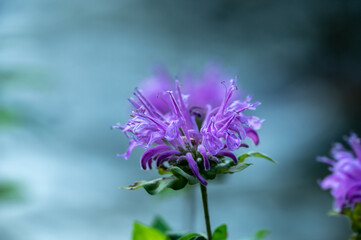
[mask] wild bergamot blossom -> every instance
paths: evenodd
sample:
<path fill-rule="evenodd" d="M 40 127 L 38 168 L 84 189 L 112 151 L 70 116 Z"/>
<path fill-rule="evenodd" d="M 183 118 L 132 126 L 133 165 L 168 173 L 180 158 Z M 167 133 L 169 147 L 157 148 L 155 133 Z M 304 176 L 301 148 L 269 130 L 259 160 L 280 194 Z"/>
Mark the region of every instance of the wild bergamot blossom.
<path fill-rule="evenodd" d="M 237 88 L 233 79 L 227 84 L 223 82 L 224 87 L 219 83 L 214 86 L 206 86 L 198 92 L 190 91 L 182 93 L 180 83 L 176 80 L 175 89 L 168 89 L 164 92 L 154 93 L 158 98 L 163 98 L 166 108 L 160 108 L 158 104 L 154 103 L 154 98 L 149 97 L 149 92 L 136 89 L 133 98 L 128 99 L 134 108 L 130 120 L 124 125 L 117 124 L 111 128 L 119 128 L 130 138 L 129 147 L 126 153 L 117 156 L 128 159 L 133 149 L 140 146 L 146 149 L 141 158 L 140 162 L 143 169 L 152 169 L 152 163 L 155 162 L 156 166 L 160 167 L 167 162 L 170 166 L 186 162 L 193 174 L 203 186 L 208 183 L 200 173 L 199 166 L 203 167 L 206 172 L 210 169 L 211 161 L 218 162 L 220 157 L 229 157 L 237 164 L 237 157 L 231 152 L 241 147 L 247 147 L 244 141 L 248 136 L 256 145 L 260 142 L 256 131 L 260 128 L 263 121 L 256 116 L 244 114 L 246 110 L 255 110 L 260 103 L 256 102 L 252 103 L 250 95 L 244 100 L 232 100 L 232 96 L 236 95 Z M 219 103 L 210 101 L 211 104 L 196 105 L 197 101 L 189 102 L 190 98 L 202 100 L 213 97 L 207 94 L 208 87 L 223 91 L 223 99 Z M 201 166 L 196 163 L 202 161 Z M 160 83 L 160 87 L 166 86 Z"/>
<path fill-rule="evenodd" d="M 326 163 L 330 165 L 331 174 L 324 179 L 320 184 L 323 189 L 331 189 L 331 193 L 335 199 L 334 205 L 336 210 L 340 211 L 349 207 L 353 208 L 356 203 L 361 203 L 361 145 L 360 140 L 354 132 L 347 140 L 353 151 L 353 152 L 346 150 L 342 144 L 338 143 L 335 143 L 331 151 L 332 159 L 325 157 L 318 157 L 318 161 Z"/>

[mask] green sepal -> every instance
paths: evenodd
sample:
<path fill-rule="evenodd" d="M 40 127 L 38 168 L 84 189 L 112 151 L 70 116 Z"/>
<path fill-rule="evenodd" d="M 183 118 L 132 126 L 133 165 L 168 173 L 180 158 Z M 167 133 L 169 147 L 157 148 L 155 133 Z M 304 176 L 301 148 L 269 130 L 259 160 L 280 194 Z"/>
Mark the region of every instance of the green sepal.
<path fill-rule="evenodd" d="M 190 175 L 184 171 L 180 168 L 175 166 L 173 166 L 169 168 L 172 174 L 178 178 L 183 178 L 187 179 L 189 184 L 192 185 L 197 184 L 195 183 L 199 183 L 199 181 L 194 177 Z"/>
<path fill-rule="evenodd" d="M 162 191 L 167 188 L 170 188 L 174 190 L 179 190 L 185 187 L 188 183 L 187 179 L 183 178 L 178 178 L 174 176 L 169 176 L 171 177 L 164 177 L 156 179 L 149 181 L 140 181 L 136 182 L 133 184 L 125 187 L 121 187 L 121 189 L 129 190 L 133 190 L 138 189 L 142 187 L 150 194 L 153 195 L 160 193 Z"/>
<path fill-rule="evenodd" d="M 253 164 L 249 163 L 245 163 L 242 161 L 240 161 L 236 164 L 233 160 L 229 159 L 225 159 L 223 158 L 220 163 L 217 164 L 214 169 L 215 169 L 216 174 L 225 174 L 229 173 L 232 174 L 236 172 L 239 172 L 245 169 L 249 166 Z"/>
<path fill-rule="evenodd" d="M 167 236 L 161 232 L 157 229 L 150 227 L 149 227 L 138 222 L 135 222 L 133 227 L 132 240 L 167 240 Z"/>
<path fill-rule="evenodd" d="M 236 163 L 232 160 L 223 160 L 223 158 L 221 162 L 217 164 L 215 168 L 217 173 L 223 173 L 224 170 L 236 166 Z"/>
<path fill-rule="evenodd" d="M 228 236 L 227 230 L 227 226 L 224 224 L 216 228 L 213 234 L 213 240 L 226 240 Z"/>
<path fill-rule="evenodd" d="M 273 163 L 278 164 L 277 162 L 268 156 L 262 153 L 258 152 L 251 152 L 243 154 L 237 158 L 240 163 L 244 162 L 245 159 L 249 157 L 258 157 L 266 159 L 272 162 Z"/>
<path fill-rule="evenodd" d="M 210 180 L 212 180 L 216 178 L 217 174 L 217 172 L 215 170 L 211 169 L 208 171 L 202 170 L 201 173 L 203 177 L 204 175 L 205 179 Z"/>

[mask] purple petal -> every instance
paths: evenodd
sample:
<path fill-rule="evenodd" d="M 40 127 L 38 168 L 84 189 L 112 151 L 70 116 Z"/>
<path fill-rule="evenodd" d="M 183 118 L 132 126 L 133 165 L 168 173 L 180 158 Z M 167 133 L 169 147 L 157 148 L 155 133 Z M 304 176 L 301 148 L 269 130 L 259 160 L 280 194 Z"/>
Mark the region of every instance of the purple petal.
<path fill-rule="evenodd" d="M 348 138 L 348 142 L 352 148 L 360 162 L 361 162 L 361 144 L 360 137 L 359 139 L 355 133 L 352 133 L 350 137 Z"/>
<path fill-rule="evenodd" d="M 247 134 L 244 127 L 239 123 L 235 123 L 230 126 L 229 130 L 231 130 L 237 133 L 240 139 L 243 140 L 247 137 Z"/>
<path fill-rule="evenodd" d="M 227 109 L 228 103 L 234 91 L 237 90 L 236 85 L 235 87 L 234 81 L 231 80 L 232 85 L 230 87 L 227 91 L 226 94 L 225 98 L 224 98 L 217 114 L 222 115 L 224 114 L 226 107 Z"/>
<path fill-rule="evenodd" d="M 258 145 L 259 143 L 259 137 L 256 131 L 250 128 L 245 128 L 246 132 L 248 137 L 251 138 L 255 145 Z"/>
<path fill-rule="evenodd" d="M 159 154 L 164 151 L 169 150 L 172 148 L 167 145 L 159 145 L 152 148 L 151 148 L 144 152 L 141 158 L 141 166 L 145 171 L 147 164 L 147 163 L 154 155 Z"/>
<path fill-rule="evenodd" d="M 165 137 L 168 141 L 170 141 L 177 138 L 180 134 L 179 128 L 180 126 L 178 121 L 172 121 L 170 125 L 167 127 Z"/>
<path fill-rule="evenodd" d="M 318 158 L 317 156 L 317 161 L 320 162 L 328 164 L 333 166 L 335 163 L 334 161 L 329 158 L 320 156 Z"/>
<path fill-rule="evenodd" d="M 189 166 L 191 169 L 195 177 L 199 180 L 201 184 L 206 186 L 207 185 L 207 181 L 200 175 L 197 164 L 193 158 L 191 153 L 187 151 L 186 156 Z"/>
<path fill-rule="evenodd" d="M 331 154 L 333 157 L 335 159 L 339 161 L 345 159 L 353 159 L 354 157 L 351 152 L 347 151 L 342 144 L 339 143 L 335 143 L 332 148 L 331 150 Z"/>
<path fill-rule="evenodd" d="M 127 149 L 126 153 L 122 154 L 117 154 L 117 157 L 121 157 L 127 159 L 128 159 L 132 151 L 135 147 L 139 146 L 140 145 L 133 140 L 130 140 L 128 149 Z"/>
<path fill-rule="evenodd" d="M 236 164 L 238 163 L 238 159 L 237 158 L 232 152 L 226 151 L 221 151 L 216 155 L 219 155 L 231 158 Z"/>
<path fill-rule="evenodd" d="M 210 153 L 214 155 L 218 153 L 223 147 L 223 144 L 221 140 L 213 135 L 214 134 L 209 133 L 205 133 L 203 140 L 203 143 L 206 148 Z"/>
<path fill-rule="evenodd" d="M 361 166 L 358 161 L 345 159 L 346 160 L 339 161 L 336 163 L 334 167 L 336 169 L 333 171 L 343 174 L 349 178 L 354 182 L 359 181 L 361 182 Z"/>
<path fill-rule="evenodd" d="M 139 109 L 141 107 L 133 98 L 129 98 L 128 101 L 137 109 Z"/>
<path fill-rule="evenodd" d="M 261 119 L 255 116 L 249 116 L 247 117 L 248 121 L 248 126 L 252 127 L 251 128 L 255 130 L 259 130 L 260 129 L 262 124 L 264 121 L 264 119 L 261 120 Z"/>
<path fill-rule="evenodd" d="M 232 151 L 233 151 L 239 148 L 241 144 L 241 140 L 239 138 L 238 139 L 236 135 L 232 134 L 228 134 L 227 138 L 226 139 L 226 144 L 228 149 Z"/>
<path fill-rule="evenodd" d="M 169 150 L 171 151 L 167 151 L 163 152 L 157 156 L 156 164 L 158 168 L 165 160 L 166 162 L 167 158 L 171 156 L 176 154 L 180 154 L 180 152 L 176 150 Z"/>
<path fill-rule="evenodd" d="M 178 95 L 178 98 L 180 105 L 181 110 L 183 115 L 185 119 L 187 128 L 191 129 L 193 128 L 197 128 L 197 127 L 193 122 L 190 117 L 190 113 L 189 115 L 190 110 L 186 107 L 186 104 L 184 102 L 184 98 L 185 98 L 182 94 L 180 89 L 180 85 L 177 79 L 176 83 L 176 87 Z"/>
<path fill-rule="evenodd" d="M 200 152 L 202 156 L 204 161 L 204 167 L 207 172 L 210 168 L 210 164 L 208 159 L 206 150 L 204 146 L 203 145 L 199 145 L 198 148 L 199 154 Z"/>
<path fill-rule="evenodd" d="M 220 162 L 218 158 L 210 154 L 207 155 L 207 156 L 209 160 L 213 161 L 217 163 L 219 163 Z"/>
<path fill-rule="evenodd" d="M 361 182 L 360 182 L 352 185 L 346 193 L 346 199 L 348 200 L 348 204 L 354 206 L 355 203 L 360 199 L 361 199 Z"/>
<path fill-rule="evenodd" d="M 240 147 L 250 148 L 249 147 L 249 145 L 244 143 L 241 143 Z"/>

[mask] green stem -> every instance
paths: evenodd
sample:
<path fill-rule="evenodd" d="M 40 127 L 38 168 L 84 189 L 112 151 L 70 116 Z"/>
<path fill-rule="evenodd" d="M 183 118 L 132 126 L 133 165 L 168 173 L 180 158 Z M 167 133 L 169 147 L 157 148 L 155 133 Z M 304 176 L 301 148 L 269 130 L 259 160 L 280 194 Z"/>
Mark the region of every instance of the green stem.
<path fill-rule="evenodd" d="M 205 219 L 206 228 L 207 232 L 208 240 L 212 240 L 212 235 L 210 222 L 208 206 L 207 188 L 207 187 L 201 184 L 200 185 L 202 197 L 203 206 Z"/>

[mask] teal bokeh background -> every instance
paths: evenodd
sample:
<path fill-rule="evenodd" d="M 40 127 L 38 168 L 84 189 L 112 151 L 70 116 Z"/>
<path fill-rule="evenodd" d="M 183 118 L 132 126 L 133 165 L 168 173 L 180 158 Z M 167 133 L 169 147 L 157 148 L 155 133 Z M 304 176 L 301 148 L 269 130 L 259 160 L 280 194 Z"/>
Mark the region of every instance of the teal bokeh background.
<path fill-rule="evenodd" d="M 109 126 L 117 122 L 125 123 L 130 113 L 127 99 L 138 84 L 152 74 L 153 66 L 164 64 L 174 76 L 189 70 L 199 74 L 209 62 L 218 62 L 231 77 L 237 74 L 240 88 L 245 92 L 253 94 L 262 103 L 256 114 L 266 120 L 260 132 L 261 144 L 255 149 L 267 153 L 280 163 L 276 166 L 261 160 L 243 172 L 210 185 L 209 193 L 212 223 L 214 227 L 223 223 L 229 224 L 230 240 L 249 236 L 259 228 L 271 229 L 270 240 L 346 239 L 350 231 L 346 219 L 326 216 L 333 203 L 330 194 L 319 189 L 316 181 L 327 174 L 327 166 L 315 162 L 316 155 L 327 155 L 332 141 L 339 141 L 352 130 L 361 134 L 361 113 L 360 28 L 361 5 L 359 1 L 329 1 L 325 2 L 276 0 L 240 1 L 146 1 L 84 0 L 62 1 L 34 0 L 29 1 L 0 0 L 0 71 L 1 75 L 0 98 L 1 109 L 10 109 L 16 116 L 15 123 L 0 126 L 0 181 L 15 182 L 21 193 L 21 200 L 0 200 L 0 239 L 18 240 L 97 239 L 129 239 L 132 224 L 135 219 L 148 224 L 156 214 L 162 215 L 175 229 L 204 231 L 200 194 L 193 198 L 189 192 L 159 196 L 149 196 L 142 190 L 129 192 L 117 189 L 138 180 L 155 178 L 156 171 L 141 171 L 138 161 L 141 151 L 135 151 L 129 161 L 117 158 L 115 154 L 124 152 L 128 141 L 119 131 L 109 130 Z"/>

